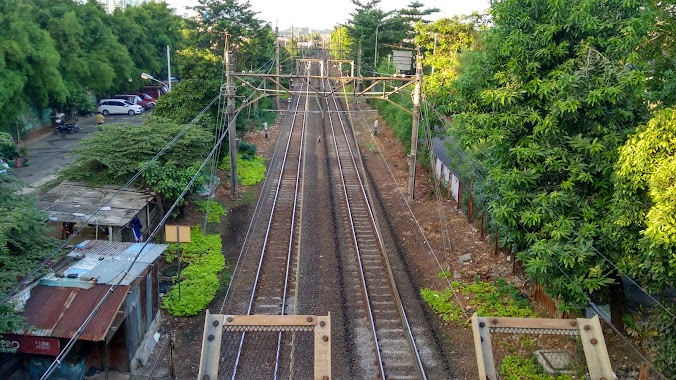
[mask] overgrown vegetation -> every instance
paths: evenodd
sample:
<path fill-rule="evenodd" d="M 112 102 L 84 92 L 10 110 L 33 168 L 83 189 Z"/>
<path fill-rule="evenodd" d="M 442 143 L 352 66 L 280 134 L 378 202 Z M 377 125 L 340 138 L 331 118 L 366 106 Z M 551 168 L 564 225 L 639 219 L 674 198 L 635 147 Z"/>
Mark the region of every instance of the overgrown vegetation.
<path fill-rule="evenodd" d="M 452 281 L 451 285 L 463 303 L 465 308 L 470 308 L 482 316 L 511 317 L 536 317 L 537 313 L 533 309 L 528 298 L 513 286 L 509 284 L 501 277 L 493 282 L 488 282 L 476 279 L 471 283 Z M 458 303 L 454 294 L 450 287 L 440 292 L 426 288 L 420 290 L 422 297 L 445 322 L 453 322 L 466 326 L 468 317 Z M 448 273 L 442 272 L 439 276 L 447 279 Z"/>
<path fill-rule="evenodd" d="M 204 200 L 200 201 L 196 201 L 195 204 L 199 210 L 207 215 L 207 223 L 221 223 L 221 217 L 226 215 L 226 211 L 224 207 L 219 203 L 213 200 Z"/>
<path fill-rule="evenodd" d="M 21 186 L 12 176 L 0 175 L 0 297 L 4 297 L 11 289 L 17 285 L 19 279 L 27 275 L 28 271 L 46 258 L 56 246 L 56 240 L 47 236 L 46 217 L 45 213 L 38 209 L 33 196 L 19 193 Z M 22 319 L 16 312 L 11 304 L 1 304 L 0 309 L 0 332 L 10 332 L 23 325 Z M 8 347 L 0 346 L 0 353 Z"/>
<path fill-rule="evenodd" d="M 571 376 L 565 374 L 557 375 L 551 375 L 546 373 L 533 357 L 528 358 L 512 355 L 504 356 L 500 370 L 501 379 L 508 380 L 572 380 Z"/>
<path fill-rule="evenodd" d="M 216 234 L 210 235 L 203 235 L 200 227 L 196 226 L 191 229 L 191 243 L 181 243 L 181 261 L 189 266 L 181 272 L 181 279 L 175 278 L 176 282 L 181 281 L 181 298 L 179 299 L 177 283 L 163 299 L 162 307 L 175 316 L 189 316 L 197 314 L 206 308 L 213 299 L 219 287 L 219 276 L 225 267 L 225 260 L 221 251 L 222 245 L 220 236 Z M 165 252 L 164 259 L 169 262 L 176 260 L 176 245 L 171 243 Z M 223 277 L 221 281 L 227 281 Z"/>
<path fill-rule="evenodd" d="M 250 159 L 244 159 L 243 153 L 237 153 L 237 166 L 238 182 L 244 186 L 250 186 L 264 180 L 266 171 L 265 161 L 263 157 L 259 156 L 254 156 Z M 226 157 L 221 164 L 220 168 L 226 172 L 230 170 L 230 162 L 228 157 Z"/>

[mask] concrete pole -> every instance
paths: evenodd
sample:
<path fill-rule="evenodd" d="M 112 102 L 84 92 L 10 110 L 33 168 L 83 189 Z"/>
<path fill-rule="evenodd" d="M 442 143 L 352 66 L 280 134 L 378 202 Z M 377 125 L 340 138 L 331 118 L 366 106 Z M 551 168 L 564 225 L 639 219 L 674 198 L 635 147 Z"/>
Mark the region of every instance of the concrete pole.
<path fill-rule="evenodd" d="M 167 55 L 168 73 L 168 82 L 167 80 L 168 88 L 169 93 L 171 90 L 171 73 L 170 54 L 170 48 L 168 44 L 167 47 Z"/>
<path fill-rule="evenodd" d="M 416 166 L 418 139 L 418 134 L 420 119 L 420 104 L 422 80 L 422 58 L 418 47 L 416 58 L 416 80 L 413 97 L 413 114 L 412 125 L 411 146 L 409 160 L 409 183 L 408 190 L 409 200 L 413 200 L 415 197 L 415 186 Z"/>
<path fill-rule="evenodd" d="M 361 89 L 360 88 L 360 83 L 361 83 L 359 79 L 361 76 L 361 57 L 362 53 L 361 46 L 361 41 L 360 39 L 358 46 L 356 67 L 357 75 L 357 79 L 355 80 L 354 87 L 354 91 L 358 93 Z"/>
<path fill-rule="evenodd" d="M 279 74 L 280 76 L 280 58 L 279 41 L 279 37 L 278 28 L 276 25 L 275 32 L 276 39 L 275 42 L 275 54 L 276 76 L 276 80 L 279 84 L 280 81 Z M 280 98 L 280 94 L 278 91 L 276 98 L 276 107 L 279 111 L 281 109 Z M 279 91 L 280 89 L 279 85 L 278 83 L 275 88 Z"/>
<path fill-rule="evenodd" d="M 228 39 L 226 35 L 226 80 L 227 104 L 226 108 L 229 138 L 230 166 L 231 184 L 231 198 L 235 199 L 237 179 L 237 169 L 236 158 L 237 154 L 236 139 L 235 101 L 234 84 L 234 67 L 232 54 L 229 51 Z"/>

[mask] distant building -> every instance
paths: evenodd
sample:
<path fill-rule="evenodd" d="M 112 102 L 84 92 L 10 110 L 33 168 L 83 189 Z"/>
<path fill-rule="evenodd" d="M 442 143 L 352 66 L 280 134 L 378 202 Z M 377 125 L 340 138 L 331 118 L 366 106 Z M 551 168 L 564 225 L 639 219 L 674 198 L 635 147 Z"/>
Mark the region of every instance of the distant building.
<path fill-rule="evenodd" d="M 166 248 L 167 244 L 147 244 L 143 250 L 143 243 L 131 243 L 104 241 L 83 241 L 52 268 L 50 273 L 32 283 L 12 298 L 15 308 L 25 317 L 26 327 L 11 334 L 4 334 L 0 339 L 0 344 L 16 349 L 16 354 L 5 354 L 0 369 L 0 375 L 4 378 L 38 379 L 46 370 L 80 328 L 106 294 L 111 294 L 98 310 L 68 355 L 54 374 L 55 379 L 83 379 L 85 373 L 106 372 L 112 370 L 123 373 L 132 373 L 141 365 L 145 365 L 155 345 L 160 322 L 159 273 L 159 257 Z M 119 283 L 118 287 L 111 292 L 111 286 Z"/>
<path fill-rule="evenodd" d="M 151 2 L 155 2 L 155 0 L 98 0 L 98 3 L 101 4 L 108 13 L 112 13 L 116 8 L 120 8 L 123 10 L 128 6 L 137 6 L 146 3 Z"/>

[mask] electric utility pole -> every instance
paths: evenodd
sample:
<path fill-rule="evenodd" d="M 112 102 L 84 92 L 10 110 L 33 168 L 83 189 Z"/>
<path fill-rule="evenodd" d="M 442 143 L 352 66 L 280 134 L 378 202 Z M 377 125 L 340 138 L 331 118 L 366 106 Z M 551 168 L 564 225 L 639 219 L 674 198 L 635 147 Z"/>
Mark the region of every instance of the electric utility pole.
<path fill-rule="evenodd" d="M 235 199 L 237 178 L 236 158 L 237 154 L 236 137 L 235 102 L 234 79 L 234 70 L 233 57 L 229 50 L 229 42 L 228 40 L 229 34 L 226 34 L 225 44 L 226 48 L 226 85 L 227 103 L 226 107 L 229 138 L 230 166 L 231 184 L 231 198 Z"/>
<path fill-rule="evenodd" d="M 280 58 L 279 41 L 279 37 L 278 28 L 276 25 L 275 30 L 276 41 L 275 44 L 275 54 L 276 76 L 276 83 L 277 81 L 276 89 L 278 93 L 276 97 L 276 109 L 281 110 L 280 97 L 279 93 L 281 93 L 279 85 L 280 81 L 279 74 L 280 76 Z"/>
<path fill-rule="evenodd" d="M 415 196 L 415 187 L 416 165 L 418 138 L 418 134 L 420 119 L 420 103 L 422 79 L 423 72 L 422 71 L 422 58 L 418 47 L 416 58 L 416 78 L 413 97 L 413 106 L 412 129 L 411 144 L 409 160 L 409 183 L 408 190 L 409 200 L 413 200 Z"/>
<path fill-rule="evenodd" d="M 357 78 L 361 78 L 361 58 L 362 54 L 361 45 L 361 39 L 358 44 L 357 59 L 356 64 Z M 355 84 L 354 88 L 355 92 L 361 91 L 360 85 L 361 83 L 359 79 L 355 80 Z"/>

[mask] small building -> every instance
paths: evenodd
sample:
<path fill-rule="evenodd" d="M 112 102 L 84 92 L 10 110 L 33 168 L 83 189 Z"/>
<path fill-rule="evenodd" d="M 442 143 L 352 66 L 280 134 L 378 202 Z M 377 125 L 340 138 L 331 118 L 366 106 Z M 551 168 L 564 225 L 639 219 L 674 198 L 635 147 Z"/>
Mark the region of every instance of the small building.
<path fill-rule="evenodd" d="M 147 236 L 149 231 L 158 224 L 162 216 L 156 197 L 153 193 L 133 189 L 121 190 L 111 187 L 90 187 L 78 182 L 64 181 L 53 189 L 39 197 L 39 208 L 47 213 L 50 222 L 59 224 L 59 228 L 64 223 L 75 223 L 77 228 L 85 224 L 84 232 L 88 238 L 99 240 L 121 241 L 134 242 L 133 233 L 128 226 L 130 221 L 137 215 L 143 225 L 142 233 Z"/>
<path fill-rule="evenodd" d="M 17 378 L 40 378 L 59 353 L 75 335 L 88 317 L 95 313 L 71 351 L 55 374 L 55 378 L 74 379 L 84 378 L 85 372 L 109 371 L 132 372 L 141 365 L 145 365 L 156 343 L 155 335 L 158 331 L 160 320 L 159 276 L 158 259 L 168 245 L 137 243 L 130 243 L 92 240 L 82 242 L 52 268 L 50 273 L 35 281 L 14 297 L 15 306 L 25 318 L 28 327 L 2 337 L 2 343 L 15 348 L 17 352 L 12 359 L 13 363 L 5 364 L 0 371 L 0 376 L 8 377 L 14 371 L 25 376 Z M 108 293 L 108 298 L 95 310 Z"/>

